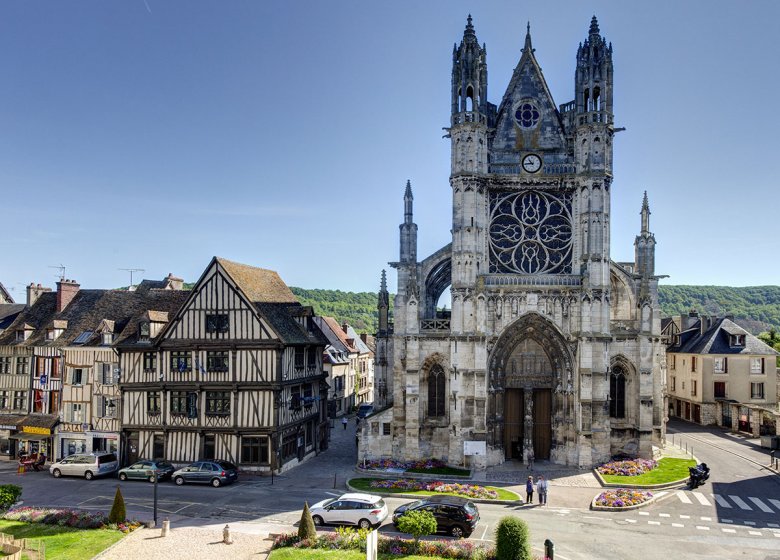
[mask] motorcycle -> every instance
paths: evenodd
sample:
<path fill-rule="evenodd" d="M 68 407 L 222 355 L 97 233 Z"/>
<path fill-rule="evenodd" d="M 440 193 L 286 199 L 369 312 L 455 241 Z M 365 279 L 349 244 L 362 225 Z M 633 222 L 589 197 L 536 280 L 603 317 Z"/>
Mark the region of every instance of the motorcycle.
<path fill-rule="evenodd" d="M 690 489 L 692 490 L 703 484 L 709 478 L 710 470 L 706 463 L 702 463 L 694 467 L 689 467 L 689 474 L 690 476 L 688 484 Z"/>

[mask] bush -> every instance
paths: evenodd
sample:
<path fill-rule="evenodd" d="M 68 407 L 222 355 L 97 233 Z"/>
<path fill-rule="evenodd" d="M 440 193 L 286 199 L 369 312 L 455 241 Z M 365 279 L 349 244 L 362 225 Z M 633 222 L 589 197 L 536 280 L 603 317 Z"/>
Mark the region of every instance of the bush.
<path fill-rule="evenodd" d="M 5 485 L 0 485 L 0 510 L 6 510 L 16 503 L 21 495 L 22 489 L 19 485 L 7 484 Z"/>
<path fill-rule="evenodd" d="M 301 540 L 316 539 L 317 535 L 316 529 L 307 502 L 305 502 L 300 521 L 298 531 L 298 536 Z"/>
<path fill-rule="evenodd" d="M 126 519 L 126 510 L 124 500 L 119 486 L 117 485 L 114 501 L 108 517 L 109 522 L 115 524 L 125 523 Z"/>
<path fill-rule="evenodd" d="M 530 560 L 532 559 L 528 528 L 526 523 L 520 519 L 515 517 L 504 517 L 498 523 L 495 534 L 496 540 L 496 560 Z"/>
<path fill-rule="evenodd" d="M 437 529 L 437 523 L 433 514 L 429 511 L 413 510 L 405 513 L 400 517 L 397 524 L 399 531 L 410 534 L 414 537 L 415 543 L 415 548 L 419 548 L 419 540 L 422 536 L 426 536 L 435 533 Z"/>

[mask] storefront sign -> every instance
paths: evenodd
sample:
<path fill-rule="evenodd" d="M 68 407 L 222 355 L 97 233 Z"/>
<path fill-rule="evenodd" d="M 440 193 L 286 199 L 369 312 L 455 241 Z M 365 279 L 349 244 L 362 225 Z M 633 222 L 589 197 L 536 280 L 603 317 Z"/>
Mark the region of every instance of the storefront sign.
<path fill-rule="evenodd" d="M 43 435 L 51 435 L 51 429 L 47 428 L 28 426 L 23 426 L 22 429 L 23 432 L 27 433 Z"/>
<path fill-rule="evenodd" d="M 100 432 L 90 431 L 86 431 L 85 434 L 88 437 L 99 438 L 103 438 L 107 440 L 119 440 L 119 435 L 115 433 Z"/>
<path fill-rule="evenodd" d="M 0 430 L 16 430 L 17 428 L 17 426 L 13 425 L 0 425 Z"/>

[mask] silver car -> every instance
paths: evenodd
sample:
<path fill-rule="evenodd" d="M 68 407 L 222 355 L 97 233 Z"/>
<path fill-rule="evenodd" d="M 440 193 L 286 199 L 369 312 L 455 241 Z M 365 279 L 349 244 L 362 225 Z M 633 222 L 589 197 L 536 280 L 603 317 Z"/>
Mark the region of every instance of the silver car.
<path fill-rule="evenodd" d="M 118 461 L 115 453 L 97 452 L 88 454 L 74 454 L 64 458 L 57 462 L 51 464 L 49 469 L 51 474 L 56 478 L 64 475 L 75 476 L 83 476 L 86 480 L 91 480 L 96 476 L 100 476 L 114 473 L 118 468 Z"/>
<path fill-rule="evenodd" d="M 343 524 L 356 525 L 363 529 L 379 526 L 388 517 L 388 509 L 383 499 L 379 496 L 360 493 L 347 493 L 336 499 L 327 499 L 313 505 L 310 510 L 314 524 L 320 526 L 324 524 Z"/>

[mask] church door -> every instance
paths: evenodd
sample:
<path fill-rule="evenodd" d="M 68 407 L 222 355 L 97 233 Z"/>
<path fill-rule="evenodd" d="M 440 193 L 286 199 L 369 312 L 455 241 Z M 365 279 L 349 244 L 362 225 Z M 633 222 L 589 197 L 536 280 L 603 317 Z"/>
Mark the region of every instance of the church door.
<path fill-rule="evenodd" d="M 524 415 L 523 411 L 524 403 L 524 391 L 521 389 L 508 389 L 505 391 L 504 412 L 504 447 L 506 459 L 523 459 L 523 451 Z"/>
<path fill-rule="evenodd" d="M 546 460 L 550 458 L 550 454 L 552 434 L 551 426 L 552 408 L 552 395 L 550 389 L 533 389 L 533 435 L 534 455 L 537 460 Z"/>

